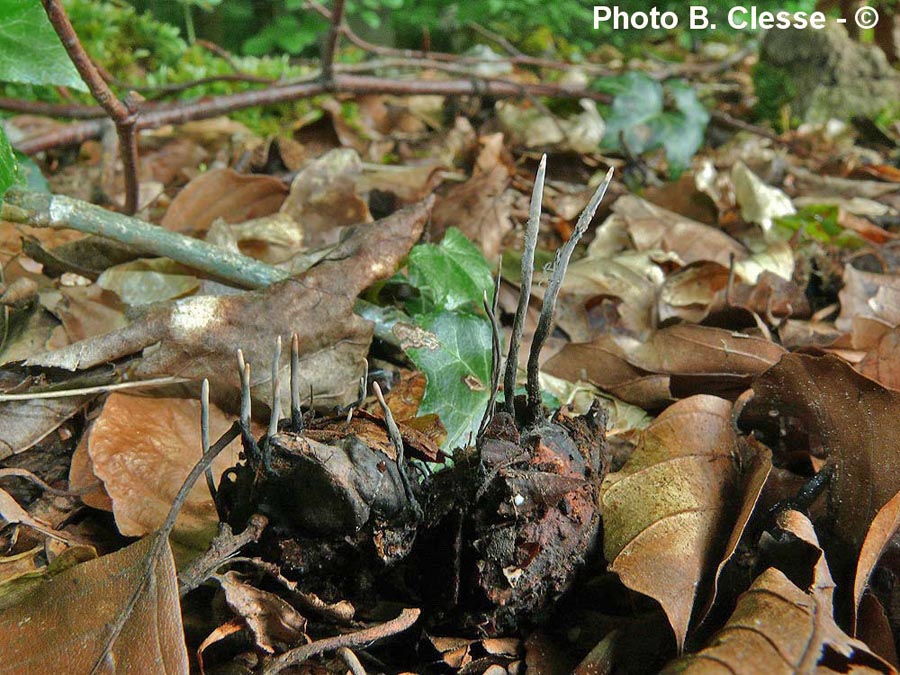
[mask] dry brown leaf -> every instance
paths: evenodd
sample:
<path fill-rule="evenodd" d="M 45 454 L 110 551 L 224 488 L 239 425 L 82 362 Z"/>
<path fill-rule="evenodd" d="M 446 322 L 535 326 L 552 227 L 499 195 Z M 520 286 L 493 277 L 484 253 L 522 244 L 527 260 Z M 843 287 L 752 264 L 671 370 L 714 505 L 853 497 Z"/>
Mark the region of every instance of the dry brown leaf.
<path fill-rule="evenodd" d="M 676 254 L 686 264 L 698 261 L 713 261 L 728 268 L 731 254 L 738 260 L 746 257 L 747 251 L 741 244 L 720 230 L 689 219 L 676 213 L 661 208 L 633 195 L 627 195 L 618 199 L 612 207 L 616 217 L 623 219 L 636 248 L 641 251 L 657 249 Z"/>
<path fill-rule="evenodd" d="M 495 260 L 500 251 L 500 245 L 505 234 L 513 228 L 510 213 L 512 199 L 507 192 L 514 170 L 505 153 L 502 134 L 494 134 L 481 139 L 482 146 L 471 179 L 450 189 L 439 201 L 435 207 L 432 219 L 432 235 L 435 241 L 439 240 L 449 227 L 456 227 L 470 239 L 479 244 L 487 260 Z"/>
<path fill-rule="evenodd" d="M 832 595 L 834 584 L 810 523 L 805 517 L 794 510 L 779 515 L 779 526 L 818 551 L 817 561 L 812 572 L 812 585 L 808 590 L 800 588 L 780 569 L 770 568 L 763 572 L 739 599 L 735 610 L 727 623 L 713 638 L 709 646 L 697 653 L 689 655 L 669 664 L 662 672 L 668 675 L 687 673 L 694 675 L 710 675 L 724 673 L 741 673 L 766 675 L 807 673 L 821 675 L 832 673 L 874 674 L 896 672 L 892 667 L 870 651 L 865 644 L 848 636 L 838 627 L 833 617 Z"/>
<path fill-rule="evenodd" d="M 833 538 L 825 541 L 825 549 L 838 584 L 838 609 L 849 618 L 855 612 L 853 590 L 872 570 L 856 567 L 860 551 L 877 515 L 900 491 L 900 447 L 896 444 L 900 433 L 900 395 L 861 375 L 836 356 L 815 357 L 801 354 L 789 354 L 753 382 L 753 394 L 740 410 L 739 422 L 743 428 L 756 428 L 766 435 L 759 438 L 774 445 L 783 442 L 790 452 L 796 452 L 807 443 L 809 452 L 834 469 L 827 491 L 829 518 L 832 522 Z M 783 437 L 784 430 L 799 429 L 801 434 Z M 887 522 L 895 522 L 888 508 Z M 870 557 L 866 566 L 876 561 Z"/>
<path fill-rule="evenodd" d="M 270 400 L 271 366 L 276 335 L 287 345 L 293 332 L 299 334 L 301 391 L 312 391 L 316 405 L 327 407 L 349 403 L 357 398 L 358 383 L 373 333 L 373 325 L 352 313 L 356 296 L 373 283 L 390 276 L 420 236 L 434 200 L 430 198 L 379 221 L 359 226 L 315 265 L 298 276 L 257 291 L 223 297 L 197 296 L 150 309 L 144 316 L 123 329 L 58 350 L 30 358 L 27 364 L 73 370 L 87 368 L 127 356 L 153 345 L 129 372 L 133 379 L 173 376 L 199 379 L 208 378 L 213 389 L 224 393 L 237 388 L 235 350 L 242 347 L 247 361 L 253 365 L 251 385 L 260 400 Z M 282 377 L 281 401 L 289 402 L 289 378 Z M 282 354 L 282 370 L 286 370 L 290 356 L 286 348 Z"/>
<path fill-rule="evenodd" d="M 357 186 L 362 170 L 362 164 L 359 156 L 353 149 L 335 149 L 309 163 L 294 178 L 288 195 L 281 207 L 280 212 L 289 215 L 301 226 L 305 245 L 311 247 L 335 244 L 346 226 L 373 221 L 367 203 L 357 194 Z"/>
<path fill-rule="evenodd" d="M 158 528 L 167 516 L 174 498 L 188 474 L 202 454 L 200 431 L 200 402 L 195 400 L 138 397 L 112 393 L 89 431 L 87 449 L 94 475 L 100 479 L 112 502 L 112 508 L 119 531 L 126 536 L 141 536 Z M 174 539 L 193 548 L 203 548 L 215 534 L 218 522 L 216 509 L 204 481 L 196 483 L 179 514 L 173 534 Z M 213 475 L 217 482 L 225 469 L 237 463 L 240 441 L 235 441 L 213 461 Z M 213 442 L 231 426 L 232 420 L 216 407 L 210 406 L 210 435 Z"/>
<path fill-rule="evenodd" d="M 876 345 L 867 353 L 856 367 L 859 372 L 891 389 L 900 390 L 900 330 L 895 328 L 886 331 L 878 340 Z"/>
<path fill-rule="evenodd" d="M 851 329 L 853 320 L 859 317 L 869 317 L 878 319 L 892 326 L 900 325 L 900 275 L 892 274 L 879 274 L 857 270 L 849 263 L 844 268 L 843 287 L 839 294 L 841 312 L 835 323 L 839 329 L 847 331 Z"/>
<path fill-rule="evenodd" d="M 75 566 L 41 585 L 21 603 L 0 611 L 0 662 L 7 671 L 27 675 L 42 675 L 55 672 L 108 674 L 117 673 L 157 673 L 167 675 L 185 675 L 189 672 L 174 563 L 167 543 L 151 571 L 146 571 L 147 555 L 156 538 L 148 537 L 112 554 Z M 109 655 L 101 661 L 104 648 L 112 638 L 111 629 L 126 612 L 124 627 L 112 644 Z M 136 604 L 129 608 L 129 601 L 139 591 Z"/>
<path fill-rule="evenodd" d="M 30 448 L 56 430 L 67 420 L 80 411 L 90 399 L 88 395 L 51 399 L 33 399 L 22 401 L 9 401 L 0 403 L 0 460 Z"/>
<path fill-rule="evenodd" d="M 680 652 L 693 614 L 696 620 L 709 607 L 722 561 L 732 554 L 771 466 L 766 456 L 756 457 L 742 470 L 731 420 L 731 403 L 713 396 L 696 396 L 670 406 L 642 433 L 635 451 L 620 471 L 608 475 L 601 486 L 601 505 L 604 523 L 604 555 L 625 586 L 658 600 L 674 630 Z"/>
<path fill-rule="evenodd" d="M 628 363 L 645 371 L 670 375 L 670 389 L 674 397 L 681 398 L 696 393 L 712 393 L 733 399 L 746 389 L 753 377 L 776 363 L 786 350 L 770 340 L 717 328 L 687 324 L 662 329 L 656 332 L 644 343 L 627 353 Z"/>
<path fill-rule="evenodd" d="M 189 231 L 204 232 L 218 217 L 229 223 L 237 223 L 275 213 L 281 206 L 288 192 L 283 182 L 275 177 L 259 174 L 241 174 L 229 168 L 211 170 L 198 176 L 186 185 L 174 199 L 161 223 L 166 229 L 181 232 Z"/>
<path fill-rule="evenodd" d="M 244 582 L 236 572 L 230 571 L 216 578 L 224 591 L 227 604 L 236 614 L 242 618 L 253 634 L 257 645 L 268 653 L 273 653 L 279 648 L 294 646 L 305 638 L 306 619 L 295 609 L 285 601 L 272 593 L 258 589 Z"/>
<path fill-rule="evenodd" d="M 609 336 L 602 336 L 589 343 L 569 343 L 556 355 L 550 358 L 543 366 L 544 372 L 571 382 L 586 381 L 626 402 L 648 409 L 656 409 L 664 407 L 673 401 L 669 388 L 669 379 L 667 375 L 648 372 L 629 364 L 624 352 Z"/>

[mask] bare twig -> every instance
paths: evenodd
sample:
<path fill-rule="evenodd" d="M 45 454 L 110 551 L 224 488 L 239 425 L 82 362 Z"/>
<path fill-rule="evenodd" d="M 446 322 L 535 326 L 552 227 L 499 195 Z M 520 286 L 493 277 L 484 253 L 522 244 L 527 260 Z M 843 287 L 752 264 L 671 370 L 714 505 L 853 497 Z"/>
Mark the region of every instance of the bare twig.
<path fill-rule="evenodd" d="M 148 109 L 137 119 L 135 127 L 140 130 L 210 118 L 248 108 L 303 99 L 331 92 L 354 94 L 431 95 L 458 96 L 471 95 L 501 98 L 537 96 L 588 98 L 607 103 L 610 99 L 609 94 L 581 89 L 576 90 L 545 83 L 531 84 L 517 83 L 504 80 L 471 78 L 445 81 L 413 79 L 406 80 L 336 73 L 331 87 L 320 81 L 291 83 L 228 95 L 196 99 L 179 105 Z M 76 144 L 99 137 L 103 130 L 99 120 L 88 120 L 72 124 L 48 134 L 18 142 L 14 145 L 21 153 L 32 154 L 53 148 Z"/>
<path fill-rule="evenodd" d="M 365 669 L 353 651 L 346 647 L 339 647 L 336 653 L 344 662 L 350 671 L 352 675 L 367 675 Z"/>
<path fill-rule="evenodd" d="M 398 617 L 382 624 L 355 632 L 323 639 L 291 650 L 269 660 L 260 671 L 260 675 L 275 675 L 290 666 L 298 665 L 317 655 L 344 647 L 356 647 L 366 645 L 372 642 L 401 633 L 411 627 L 419 619 L 420 609 L 408 608 L 401 611 Z"/>
<path fill-rule="evenodd" d="M 335 58 L 339 45 L 339 40 L 343 30 L 343 19 L 345 4 L 345 0 L 335 0 L 331 15 L 329 31 L 323 46 L 322 57 L 322 78 L 325 83 L 329 85 L 333 83 L 333 66 Z"/>
<path fill-rule="evenodd" d="M 613 170 L 611 167 L 606 176 L 579 217 L 572 235 L 568 241 L 558 250 L 552 274 L 544 295 L 542 309 L 532 343 L 527 366 L 527 404 L 529 423 L 537 423 L 541 416 L 542 405 L 539 380 L 539 356 L 544 343 L 551 332 L 557 297 L 575 246 L 586 231 L 613 177 Z"/>
<path fill-rule="evenodd" d="M 546 170 L 546 153 L 541 159 L 537 172 L 531 199 L 529 216 L 526 227 L 521 266 L 520 294 L 512 328 L 504 378 L 504 410 L 513 416 L 515 412 L 514 404 L 516 376 L 518 365 L 518 355 L 524 330 L 524 322 L 530 299 L 533 274 L 535 252 L 540 221 L 541 207 Z"/>
<path fill-rule="evenodd" d="M 119 138 L 125 183 L 125 210 L 129 215 L 135 213 L 138 207 L 139 199 L 138 168 L 138 154 L 136 130 L 137 111 L 118 99 L 101 76 L 98 70 L 81 44 L 67 15 L 59 0 L 42 0 L 43 5 L 52 26 L 60 38 L 67 53 L 95 99 L 104 109 L 115 124 Z"/>
<path fill-rule="evenodd" d="M 235 535 L 227 524 L 221 522 L 219 531 L 206 552 L 193 560 L 178 574 L 179 590 L 180 597 L 184 597 L 188 593 L 198 587 L 205 581 L 224 563 L 231 559 L 234 554 L 246 545 L 258 541 L 269 520 L 264 515 L 254 514 L 250 519 L 245 529 L 239 534 Z"/>

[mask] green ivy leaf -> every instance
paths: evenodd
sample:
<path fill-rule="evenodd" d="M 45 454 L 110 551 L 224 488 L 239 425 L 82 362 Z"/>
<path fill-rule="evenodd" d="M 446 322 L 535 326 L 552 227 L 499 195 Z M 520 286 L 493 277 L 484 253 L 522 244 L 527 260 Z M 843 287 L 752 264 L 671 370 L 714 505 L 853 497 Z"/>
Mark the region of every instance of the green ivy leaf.
<path fill-rule="evenodd" d="M 425 244 L 414 247 L 409 256 L 408 269 L 409 283 L 420 290 L 421 296 L 420 304 L 408 305 L 407 309 L 414 314 L 423 314 L 438 310 L 476 309 L 482 307 L 484 292 L 493 297 L 493 281 L 491 271 L 480 250 L 455 228 L 450 228 L 440 245 Z"/>
<path fill-rule="evenodd" d="M 405 350 L 416 365 L 426 376 L 427 384 L 418 415 L 438 414 L 448 434 L 444 447 L 449 450 L 464 446 L 477 431 L 490 396 L 491 344 L 491 329 L 487 318 L 465 312 L 444 312 L 416 317 L 419 326 L 430 333 L 432 345 Z"/>
<path fill-rule="evenodd" d="M 13 185 L 18 181 L 18 171 L 16 158 L 3 129 L 0 126 L 0 203 L 7 189 Z"/>
<path fill-rule="evenodd" d="M 88 90 L 69 58 L 38 0 L 0 0 L 0 81 L 14 82 L 37 85 L 61 85 L 84 91 Z"/>
<path fill-rule="evenodd" d="M 709 120 L 709 113 L 698 99 L 694 90 L 683 82 L 677 81 L 667 83 L 666 88 L 643 73 L 631 72 L 619 77 L 602 79 L 595 84 L 596 88 L 615 95 L 609 116 L 606 121 L 607 129 L 601 146 L 602 150 L 622 150 L 620 136 L 623 136 L 632 152 L 641 153 L 663 147 L 666 152 L 672 177 L 677 177 L 683 171 L 702 144 L 706 126 Z M 673 109 L 666 109 L 666 91 L 671 99 Z"/>

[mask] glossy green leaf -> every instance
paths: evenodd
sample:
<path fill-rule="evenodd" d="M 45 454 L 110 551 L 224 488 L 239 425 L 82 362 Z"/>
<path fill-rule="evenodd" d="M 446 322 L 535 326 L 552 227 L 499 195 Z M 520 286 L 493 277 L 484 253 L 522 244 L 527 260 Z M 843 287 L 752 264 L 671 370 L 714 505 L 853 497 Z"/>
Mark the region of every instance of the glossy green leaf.
<path fill-rule="evenodd" d="M 408 276 L 410 284 L 419 289 L 421 296 L 420 304 L 413 303 L 406 308 L 413 314 L 423 314 L 438 310 L 474 309 L 482 306 L 484 293 L 493 296 L 493 281 L 491 271 L 480 250 L 457 229 L 450 228 L 440 245 L 425 244 L 417 246 L 409 253 Z"/>
<path fill-rule="evenodd" d="M 1 126 L 0 129 L 0 202 L 7 189 L 17 182 L 18 176 L 16 157 Z"/>
<path fill-rule="evenodd" d="M 672 175 L 677 176 L 683 171 L 702 144 L 706 126 L 710 115 L 697 98 L 695 91 L 683 82 L 675 81 L 667 83 L 665 88 L 657 81 L 640 72 L 631 72 L 619 77 L 602 79 L 596 83 L 596 88 L 615 95 L 607 121 L 607 129 L 601 147 L 605 150 L 623 150 L 620 146 L 622 136 L 632 152 L 641 153 L 663 147 L 666 153 Z M 666 105 L 667 93 L 672 105 Z"/>
<path fill-rule="evenodd" d="M 470 437 L 474 438 L 490 395 L 491 343 L 490 323 L 485 317 L 463 312 L 444 312 L 417 317 L 418 325 L 429 333 L 426 346 L 405 349 L 416 366 L 426 374 L 427 384 L 423 400 L 418 411 L 419 415 L 438 414 L 448 435 L 444 447 L 451 450 L 466 445 Z"/>
<path fill-rule="evenodd" d="M 37 85 L 61 85 L 87 92 L 86 86 L 75 69 L 50 23 L 39 0 L 0 0 L 0 81 L 14 82 Z"/>

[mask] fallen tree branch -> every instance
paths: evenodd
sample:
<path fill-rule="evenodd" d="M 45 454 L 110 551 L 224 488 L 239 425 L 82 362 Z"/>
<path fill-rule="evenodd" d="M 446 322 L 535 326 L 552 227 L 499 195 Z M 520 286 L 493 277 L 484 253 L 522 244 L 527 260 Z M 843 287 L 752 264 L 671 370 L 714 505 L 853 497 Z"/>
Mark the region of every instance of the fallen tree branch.
<path fill-rule="evenodd" d="M 70 197 L 33 192 L 12 187 L 5 193 L 0 215 L 3 220 L 38 227 L 75 230 L 108 238 L 124 244 L 145 255 L 167 257 L 215 278 L 243 288 L 258 288 L 288 278 L 289 274 L 283 270 L 246 256 L 228 251 L 212 244 L 177 233 L 135 218 L 116 213 Z"/>
<path fill-rule="evenodd" d="M 61 41 L 72 62 L 93 96 L 113 121 L 118 135 L 125 182 L 125 212 L 130 215 L 136 212 L 139 201 L 139 188 L 137 171 L 138 163 L 138 152 L 136 130 L 137 110 L 117 98 L 107 84 L 83 47 L 66 13 L 59 0 L 41 0 L 50 22 Z"/>
<path fill-rule="evenodd" d="M 316 81 L 277 85 L 268 88 L 200 99 L 164 108 L 147 109 L 137 120 L 135 127 L 138 131 L 214 117 L 253 107 L 293 101 L 328 93 L 367 94 L 467 96 L 486 96 L 500 98 L 539 96 L 573 98 L 587 98 L 607 103 L 612 99 L 608 94 L 582 89 L 574 89 L 548 84 L 526 84 L 494 79 L 477 78 L 441 81 L 433 80 L 407 80 L 335 73 L 332 84 Z M 15 143 L 15 149 L 26 154 L 32 154 L 54 148 L 78 144 L 102 136 L 102 120 L 91 120 L 73 124 L 49 134 Z"/>

